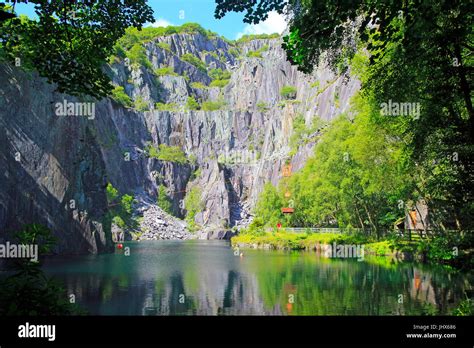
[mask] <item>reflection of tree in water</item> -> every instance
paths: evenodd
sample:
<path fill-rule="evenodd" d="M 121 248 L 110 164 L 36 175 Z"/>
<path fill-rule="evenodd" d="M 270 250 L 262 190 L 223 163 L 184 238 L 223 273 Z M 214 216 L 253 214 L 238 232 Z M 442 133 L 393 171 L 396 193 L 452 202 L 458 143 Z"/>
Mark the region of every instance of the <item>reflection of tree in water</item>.
<path fill-rule="evenodd" d="M 163 265 L 146 268 L 143 263 L 131 260 L 126 264 L 94 264 L 94 268 L 103 267 L 107 272 L 80 274 L 68 273 L 64 279 L 69 293 L 75 294 L 77 303 L 84 306 L 91 314 L 156 315 L 250 315 L 254 314 L 263 315 L 396 315 L 449 314 L 464 297 L 464 290 L 471 289 L 469 277 L 461 273 L 451 273 L 431 265 L 389 262 L 385 259 L 367 259 L 362 262 L 321 258 L 312 253 L 247 252 L 245 259 L 233 257 L 230 249 L 216 255 L 197 255 L 191 251 L 167 268 Z M 123 272 L 123 266 L 139 272 Z M 160 260 L 168 261 L 173 259 L 162 255 Z M 399 303 L 399 295 L 403 295 L 403 303 Z M 295 302 L 290 304 L 290 294 Z M 184 304 L 180 300 L 184 294 Z"/>
<path fill-rule="evenodd" d="M 332 260 L 301 256 L 282 258 L 287 261 L 275 260 L 271 266 L 266 267 L 260 262 L 269 262 L 256 259 L 252 269 L 256 271 L 259 287 L 267 311 L 274 311 L 278 305 L 284 313 L 303 315 L 394 315 L 427 314 L 449 314 L 454 304 L 462 300 L 463 292 L 469 282 L 461 275 L 448 274 L 444 271 L 436 272 L 427 271 L 406 263 L 397 264 L 396 267 L 383 267 L 379 265 L 349 260 Z M 293 284 L 298 290 L 294 297 L 295 303 L 288 307 L 288 296 L 287 292 L 288 284 Z M 402 303 L 398 302 L 402 294 Z"/>
<path fill-rule="evenodd" d="M 419 301 L 423 301 L 428 310 L 433 314 L 450 314 L 453 310 L 461 301 L 465 299 L 465 291 L 470 291 L 472 287 L 469 279 L 470 275 L 464 275 L 460 273 L 450 272 L 443 271 L 442 267 L 433 266 L 432 269 L 420 267 L 413 267 L 411 297 Z"/>

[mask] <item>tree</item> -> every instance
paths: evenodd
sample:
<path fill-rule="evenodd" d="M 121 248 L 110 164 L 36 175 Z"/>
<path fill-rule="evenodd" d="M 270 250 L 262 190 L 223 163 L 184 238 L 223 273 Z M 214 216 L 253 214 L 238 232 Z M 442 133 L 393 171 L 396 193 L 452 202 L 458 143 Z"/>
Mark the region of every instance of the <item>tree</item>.
<path fill-rule="evenodd" d="M 186 219 L 188 226 L 191 231 L 195 230 L 197 227 L 195 221 L 195 216 L 202 210 L 201 191 L 198 187 L 194 187 L 188 191 L 185 197 L 184 202 L 185 207 L 186 211 Z"/>
<path fill-rule="evenodd" d="M 295 99 L 297 94 L 297 90 L 295 87 L 291 86 L 283 86 L 280 91 L 280 94 L 283 98 L 288 99 Z"/>
<path fill-rule="evenodd" d="M 283 218 L 283 214 L 281 213 L 281 209 L 284 205 L 283 196 L 279 193 L 277 189 L 271 182 L 267 182 L 264 186 L 263 190 L 257 202 L 255 209 L 255 215 L 259 218 L 264 221 L 267 226 L 276 226 L 277 223 L 281 222 Z"/>
<path fill-rule="evenodd" d="M 186 105 L 189 110 L 198 110 L 200 109 L 200 105 L 199 104 L 193 96 L 189 96 L 187 100 L 187 104 Z"/>
<path fill-rule="evenodd" d="M 0 315 L 5 316 L 33 316 L 56 315 L 76 315 L 82 313 L 77 306 L 70 303 L 66 292 L 62 286 L 52 278 L 47 277 L 42 270 L 40 260 L 36 262 L 26 259 L 16 259 L 13 263 L 12 269 L 17 273 L 3 279 L 0 283 Z M 38 255 L 42 255 L 50 253 L 55 243 L 55 239 L 52 235 L 49 229 L 41 225 L 35 224 L 25 225 L 22 230 L 14 233 L 14 239 L 18 244 L 31 245 L 38 245 Z"/>
<path fill-rule="evenodd" d="M 159 207 L 169 214 L 172 214 L 172 204 L 171 200 L 168 196 L 164 185 L 160 185 L 158 189 L 158 194 L 157 203 Z"/>
<path fill-rule="evenodd" d="M 413 177 L 412 192 L 405 198 L 424 199 L 428 204 L 433 225 L 440 229 L 452 228 L 465 229 L 474 227 L 474 206 L 472 202 L 472 188 L 474 184 L 474 119 L 472 101 L 472 74 L 474 61 L 470 55 L 473 47 L 473 2 L 441 0 L 433 2 L 413 1 L 359 0 L 355 1 L 312 0 L 304 1 L 290 0 L 285 6 L 278 0 L 262 0 L 237 2 L 230 0 L 217 0 L 216 17 L 220 18 L 230 11 L 246 12 L 245 22 L 256 23 L 267 18 L 268 12 L 274 10 L 280 13 L 289 13 L 289 34 L 283 38 L 283 47 L 287 53 L 288 59 L 302 71 L 310 73 L 324 57 L 333 69 L 341 73 L 347 72 L 351 62 L 357 55 L 368 56 L 362 76 L 362 93 L 370 109 L 370 122 L 381 125 L 392 137 L 404 144 L 403 150 L 404 165 Z M 381 115 L 382 106 L 391 101 L 400 104 L 412 103 L 416 109 L 415 113 L 391 115 Z"/>
<path fill-rule="evenodd" d="M 108 95 L 112 89 L 110 81 L 103 70 L 107 58 L 113 51 L 116 41 L 125 34 L 125 29 L 131 26 L 140 29 L 143 24 L 153 20 L 153 11 L 144 0 L 130 1 L 132 0 L 118 1 L 99 0 L 94 2 L 76 1 L 56 1 L 48 2 L 40 0 L 32 0 L 39 20 L 30 20 L 24 17 L 16 17 L 0 22 L 0 34 L 1 48 L 9 61 L 14 62 L 17 57 L 21 59 L 22 65 L 36 69 L 40 75 L 47 78 L 49 83 L 57 83 L 57 91 L 75 95 L 90 95 L 98 98 Z M 0 4 L 0 10 L 8 11 L 6 6 Z"/>

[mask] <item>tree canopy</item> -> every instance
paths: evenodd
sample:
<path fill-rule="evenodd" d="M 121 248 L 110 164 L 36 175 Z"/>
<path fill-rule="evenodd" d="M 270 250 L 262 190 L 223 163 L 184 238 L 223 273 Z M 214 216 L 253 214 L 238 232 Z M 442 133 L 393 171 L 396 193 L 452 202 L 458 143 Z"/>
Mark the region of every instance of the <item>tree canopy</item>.
<path fill-rule="evenodd" d="M 49 82 L 57 84 L 57 91 L 79 96 L 83 94 L 99 97 L 108 95 L 112 89 L 110 80 L 102 70 L 108 56 L 112 53 L 115 42 L 124 35 L 126 28 L 131 27 L 141 28 L 143 24 L 153 20 L 153 10 L 146 4 L 146 0 L 132 0 L 115 1 L 99 0 L 91 2 L 77 1 L 48 1 L 33 0 L 38 20 L 31 20 L 23 16 L 0 21 L 0 47 L 4 56 L 13 64 L 19 58 L 22 66 L 34 68 L 42 76 L 47 78 Z M 0 10 L 4 12 L 12 12 L 14 8 L 0 4 Z"/>
<path fill-rule="evenodd" d="M 286 2 L 275 0 L 252 0 L 236 2 L 231 0 L 216 0 L 217 6 L 215 16 L 220 18 L 230 11 L 245 12 L 245 22 L 256 23 L 266 19 L 270 10 L 287 15 L 289 23 L 289 33 L 284 37 L 282 46 L 286 50 L 289 61 L 297 65 L 300 71 L 311 73 L 323 60 L 339 73 L 349 72 L 350 63 L 356 63 L 351 73 L 357 70 L 357 60 L 368 60 L 359 66 L 358 76 L 362 83 L 361 95 L 368 108 L 368 122 L 383 131 L 388 139 L 395 139 L 401 146 L 402 153 L 398 162 L 410 175 L 411 193 L 403 197 L 404 201 L 423 198 L 428 204 L 433 225 L 441 229 L 449 227 L 472 228 L 474 207 L 472 192 L 474 185 L 473 163 L 474 159 L 474 119 L 472 101 L 473 43 L 473 2 L 463 1 L 441 0 L 434 1 L 345 0 L 290 0 Z M 387 104 L 401 106 L 413 105 L 414 109 L 407 112 L 384 113 L 384 108 Z M 373 146 L 379 146 L 374 140 Z"/>

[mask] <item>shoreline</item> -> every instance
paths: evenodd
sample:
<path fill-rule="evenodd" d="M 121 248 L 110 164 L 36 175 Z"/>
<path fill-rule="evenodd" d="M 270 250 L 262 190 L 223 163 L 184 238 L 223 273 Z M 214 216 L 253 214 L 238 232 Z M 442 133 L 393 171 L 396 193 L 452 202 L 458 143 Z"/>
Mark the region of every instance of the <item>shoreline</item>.
<path fill-rule="evenodd" d="M 328 233 L 296 234 L 283 232 L 262 232 L 254 234 L 240 234 L 231 238 L 231 246 L 244 249 L 277 250 L 314 252 L 324 252 L 335 244 L 343 246 L 363 246 L 365 255 L 370 256 L 389 257 L 401 262 L 408 261 L 414 261 L 429 264 L 438 264 L 458 270 L 469 270 L 472 262 L 472 250 L 460 250 L 458 255 L 449 259 L 445 259 L 430 257 L 429 248 L 423 247 L 419 242 L 413 241 L 399 241 L 391 239 L 385 239 L 376 241 L 363 238 L 359 236 Z"/>

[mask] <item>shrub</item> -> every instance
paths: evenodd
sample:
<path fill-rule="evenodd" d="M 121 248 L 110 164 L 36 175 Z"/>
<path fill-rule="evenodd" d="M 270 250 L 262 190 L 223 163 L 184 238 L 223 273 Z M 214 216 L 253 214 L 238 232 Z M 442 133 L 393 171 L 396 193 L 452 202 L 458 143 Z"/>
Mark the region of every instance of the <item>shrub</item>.
<path fill-rule="evenodd" d="M 113 217 L 112 222 L 113 223 L 119 227 L 121 228 L 125 228 L 126 226 L 125 222 L 124 221 L 119 215 Z"/>
<path fill-rule="evenodd" d="M 200 109 L 200 105 L 199 104 L 193 96 L 189 96 L 187 100 L 187 101 L 186 105 L 189 110 L 198 110 Z"/>
<path fill-rule="evenodd" d="M 262 53 L 268 50 L 269 48 L 269 46 L 267 45 L 265 45 L 256 51 L 250 51 L 247 53 L 247 57 L 263 58 L 262 57 Z"/>
<path fill-rule="evenodd" d="M 261 52 L 259 51 L 250 51 L 247 53 L 247 57 L 254 58 L 262 58 Z"/>
<path fill-rule="evenodd" d="M 145 49 L 142 44 L 138 43 L 135 43 L 130 50 L 126 52 L 126 55 L 128 59 L 129 57 L 131 63 L 134 64 L 138 64 L 142 66 L 147 68 L 152 69 L 152 65 L 148 59 L 146 55 L 146 53 Z"/>
<path fill-rule="evenodd" d="M 189 230 L 194 231 L 197 227 L 195 221 L 195 216 L 203 209 L 201 198 L 201 191 L 198 187 L 194 187 L 189 191 L 188 191 L 185 197 L 184 201 L 186 212 L 186 220 L 188 223 Z"/>
<path fill-rule="evenodd" d="M 150 111 L 149 110 L 149 106 L 147 102 L 140 96 L 138 96 L 135 100 L 134 105 L 135 109 L 140 112 Z"/>
<path fill-rule="evenodd" d="M 126 107 L 131 107 L 133 103 L 132 102 L 131 98 L 126 94 L 124 88 L 121 86 L 116 86 L 112 91 L 112 98 L 117 102 L 122 105 Z"/>
<path fill-rule="evenodd" d="M 281 96 L 286 99 L 294 99 L 296 98 L 297 90 L 295 87 L 286 85 L 281 88 L 280 93 Z"/>
<path fill-rule="evenodd" d="M 240 53 L 238 49 L 233 47 L 229 49 L 229 53 L 233 56 L 235 57 L 239 57 L 240 55 Z"/>
<path fill-rule="evenodd" d="M 221 80 L 230 79 L 231 75 L 232 74 L 228 71 L 217 68 L 215 69 L 211 69 L 209 72 L 209 78 L 210 76 L 212 80 Z"/>
<path fill-rule="evenodd" d="M 221 100 L 217 101 L 207 101 L 202 103 L 202 110 L 207 111 L 215 111 L 220 110 L 225 106 L 225 102 L 224 102 Z"/>
<path fill-rule="evenodd" d="M 174 71 L 173 67 L 165 67 L 161 68 L 158 68 L 154 70 L 154 74 L 157 76 L 168 76 L 166 75 L 173 76 L 178 76 L 178 74 Z"/>
<path fill-rule="evenodd" d="M 159 47 L 167 51 L 171 52 L 171 45 L 167 43 L 163 42 L 160 42 L 156 45 Z"/>
<path fill-rule="evenodd" d="M 106 192 L 107 200 L 109 204 L 113 202 L 118 196 L 118 191 L 116 188 L 115 189 L 111 183 L 108 183 L 106 187 Z"/>
<path fill-rule="evenodd" d="M 217 36 L 217 34 L 203 28 L 197 23 L 187 23 L 180 26 L 154 27 L 141 28 L 142 30 L 132 27 L 126 29 L 126 34 L 119 40 L 119 44 L 128 49 L 138 42 L 148 42 L 159 36 L 167 36 L 175 34 L 187 33 L 191 34 L 195 33 L 199 33 L 208 38 L 211 39 Z"/>
<path fill-rule="evenodd" d="M 275 34 L 262 34 L 248 35 L 244 35 L 239 39 L 237 41 L 238 43 L 242 43 L 249 42 L 253 40 L 270 39 L 278 38 L 281 36 L 277 33 L 273 33 Z"/>
<path fill-rule="evenodd" d="M 170 214 L 172 213 L 172 203 L 170 198 L 168 197 L 165 186 L 161 184 L 158 189 L 157 205 L 167 213 Z"/>
<path fill-rule="evenodd" d="M 207 87 L 207 86 L 200 82 L 193 82 L 189 85 L 193 88 L 196 89 L 206 89 Z"/>
<path fill-rule="evenodd" d="M 178 109 L 178 107 L 176 103 L 165 103 L 157 102 L 155 105 L 155 109 L 159 111 L 163 111 L 176 112 Z"/>
<path fill-rule="evenodd" d="M 217 53 L 213 51 L 204 51 L 206 55 L 209 55 L 218 60 L 219 60 L 219 57 Z"/>
<path fill-rule="evenodd" d="M 228 79 L 224 80 L 213 80 L 210 85 L 210 87 L 217 87 L 222 88 L 226 86 L 228 84 L 230 80 Z"/>
<path fill-rule="evenodd" d="M 177 146 L 169 146 L 165 144 L 160 144 L 158 148 L 154 147 L 155 146 L 149 145 L 146 149 L 149 157 L 158 159 L 159 160 L 177 163 L 183 164 L 188 162 L 185 153 Z"/>
<path fill-rule="evenodd" d="M 5 272 L 0 283 L 0 314 L 2 317 L 7 316 L 55 316 L 76 315 L 87 314 L 76 306 L 70 303 L 67 293 L 63 286 L 53 278 L 46 275 L 41 268 L 42 260 L 38 258 L 37 262 L 32 262 L 28 259 L 18 258 L 12 265 L 13 274 L 9 274 Z M 38 254 L 41 255 L 51 252 L 56 240 L 49 229 L 41 225 L 34 224 L 24 226 L 22 230 L 15 233 L 14 238 L 19 244 L 34 244 L 38 245 Z"/>
<path fill-rule="evenodd" d="M 261 113 L 264 113 L 269 110 L 269 108 L 267 104 L 265 102 L 261 101 L 259 102 L 258 102 L 256 106 L 257 106 L 257 110 Z"/>
<path fill-rule="evenodd" d="M 193 65 L 198 69 L 203 72 L 206 72 L 206 65 L 197 57 L 192 54 L 188 53 L 186 53 L 180 57 L 180 59 Z"/>

